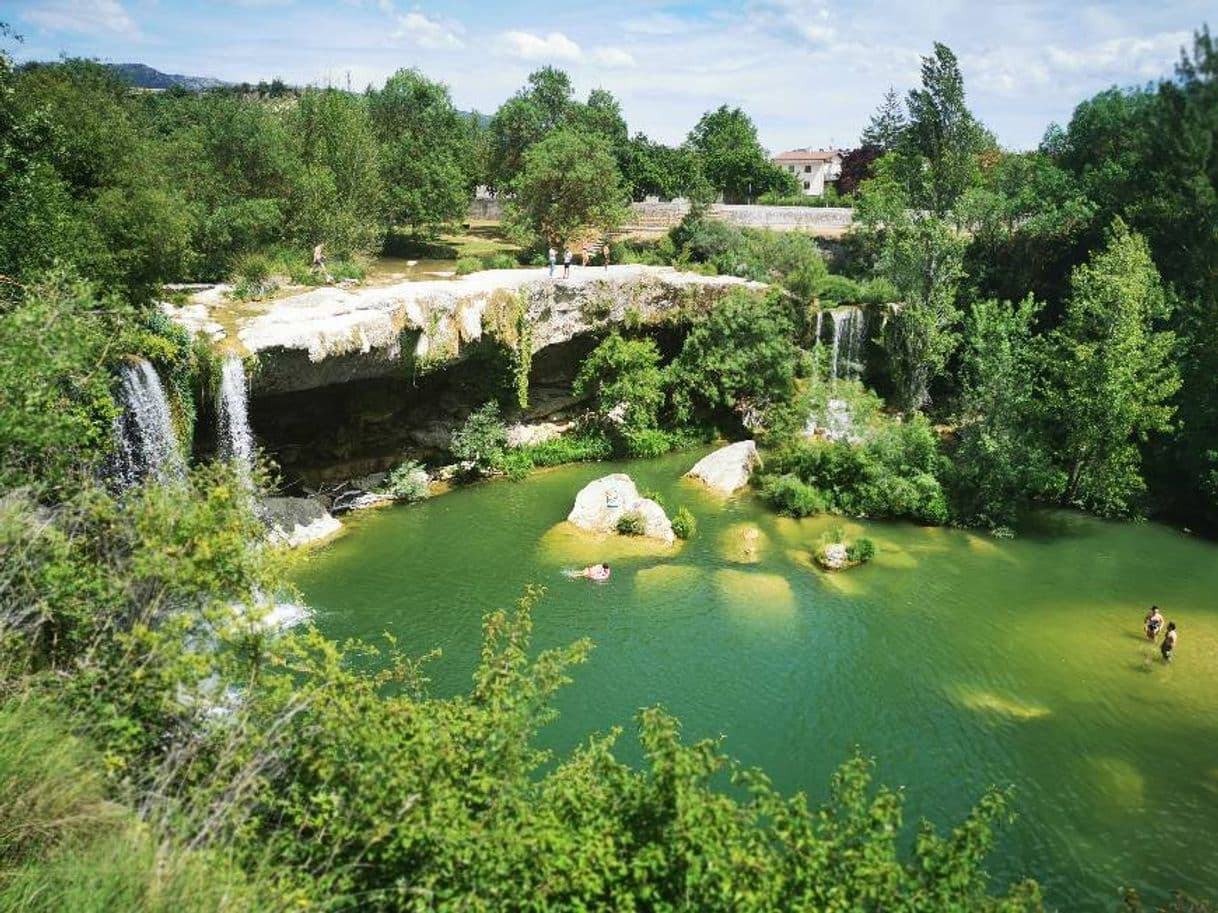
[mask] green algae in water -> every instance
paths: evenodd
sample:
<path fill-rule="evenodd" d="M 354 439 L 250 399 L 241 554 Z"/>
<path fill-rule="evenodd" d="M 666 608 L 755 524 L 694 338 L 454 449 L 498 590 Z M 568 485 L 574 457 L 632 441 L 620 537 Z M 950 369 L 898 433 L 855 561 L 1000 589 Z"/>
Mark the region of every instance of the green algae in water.
<path fill-rule="evenodd" d="M 957 822 L 988 785 L 1014 785 L 1020 819 L 1003 833 L 988 868 L 999 882 L 1032 875 L 1044 884 L 1049 909 L 1111 911 L 1124 884 L 1158 902 L 1171 888 L 1218 896 L 1218 570 L 1218 547 L 1152 524 L 1114 525 L 1072 513 L 1047 513 L 1027 534 L 1008 542 L 951 529 L 776 517 L 748 495 L 726 500 L 701 496 L 678 479 L 701 453 L 636 463 L 567 466 L 521 482 L 482 484 L 413 506 L 376 511 L 353 519 L 348 534 L 308 559 L 297 578 L 322 630 L 335 637 L 393 635 L 411 652 L 444 651 L 428 671 L 439 694 L 467 689 L 477 657 L 482 613 L 512 604 L 526 583 L 544 583 L 549 593 L 535 612 L 537 649 L 589 636 L 598 646 L 557 700 L 562 717 L 542 734 L 546 746 L 567 752 L 593 732 L 630 722 L 638 708 L 660 702 L 681 717 L 687 739 L 725 735 L 725 749 L 745 763 L 762 766 L 782 789 L 824 798 L 830 772 L 856 745 L 877 758 L 880 780 L 906 789 L 908 821 Z M 698 518 L 699 536 L 671 550 L 569 540 L 556 533 L 581 485 L 613 471 L 629 471 L 641 488 L 658 490 L 670 506 L 686 503 Z M 837 525 L 875 540 L 878 557 L 865 567 L 831 575 L 814 569 L 809 556 L 823 532 Z M 1180 625 L 1180 647 L 1169 667 L 1141 634 L 1141 619 L 1152 602 Z M 613 578 L 603 586 L 564 578 L 562 570 L 603 558 L 613 565 Z M 638 748 L 627 738 L 618 743 L 626 760 L 638 761 Z"/>

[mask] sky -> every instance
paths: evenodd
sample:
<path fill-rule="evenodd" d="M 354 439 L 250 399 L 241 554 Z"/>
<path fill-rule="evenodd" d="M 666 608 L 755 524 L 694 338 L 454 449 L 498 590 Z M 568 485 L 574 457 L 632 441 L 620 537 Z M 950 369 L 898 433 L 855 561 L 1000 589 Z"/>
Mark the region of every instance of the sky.
<path fill-rule="evenodd" d="M 139 62 L 166 72 L 251 82 L 278 77 L 291 84 L 378 85 L 396 69 L 414 67 L 449 85 L 457 107 L 491 113 L 538 67 L 550 63 L 569 72 L 581 97 L 594 88 L 606 88 L 619 99 L 630 129 L 668 143 L 680 142 L 703 112 L 725 104 L 742 107 L 755 119 L 762 144 L 775 153 L 795 147 L 850 147 L 890 85 L 903 93 L 918 82 L 920 58 L 939 40 L 954 49 L 960 61 L 970 106 L 1008 149 L 1034 148 L 1051 122 L 1066 123 L 1076 103 L 1107 87 L 1140 85 L 1170 73 L 1183 47 L 1215 8 L 1193 1 L 1089 3 L 1054 0 L 966 2 L 959 0 L 744 0 L 738 3 L 625 0 L 562 3 L 381 0 L 2 0 L 0 14 L 25 40 L 7 47 L 18 60 L 84 56 L 108 62 Z"/>

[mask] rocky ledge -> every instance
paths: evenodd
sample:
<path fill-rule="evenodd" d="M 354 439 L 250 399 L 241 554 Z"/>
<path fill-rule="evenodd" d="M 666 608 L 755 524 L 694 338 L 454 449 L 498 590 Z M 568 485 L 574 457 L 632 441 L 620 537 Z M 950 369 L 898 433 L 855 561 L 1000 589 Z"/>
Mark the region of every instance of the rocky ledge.
<path fill-rule="evenodd" d="M 614 323 L 660 324 L 690 318 L 710 310 L 732 287 L 754 285 L 734 277 L 704 276 L 663 267 L 625 265 L 608 268 L 573 268 L 570 279 L 549 278 L 547 269 L 490 270 L 455 278 L 408 282 L 376 287 L 327 287 L 269 301 L 237 304 L 210 290 L 197 293 L 184 305 L 163 304 L 166 314 L 189 330 L 210 336 L 218 346 L 258 355 L 259 368 L 252 380 L 254 394 L 290 392 L 407 372 L 459 360 L 465 347 L 489 335 L 512 347 L 527 345 L 533 353 Z"/>
<path fill-rule="evenodd" d="M 699 460 L 686 474 L 687 477 L 700 481 L 712 490 L 724 494 L 730 494 L 747 485 L 750 475 L 760 461 L 755 441 L 746 440 L 720 448 Z"/>

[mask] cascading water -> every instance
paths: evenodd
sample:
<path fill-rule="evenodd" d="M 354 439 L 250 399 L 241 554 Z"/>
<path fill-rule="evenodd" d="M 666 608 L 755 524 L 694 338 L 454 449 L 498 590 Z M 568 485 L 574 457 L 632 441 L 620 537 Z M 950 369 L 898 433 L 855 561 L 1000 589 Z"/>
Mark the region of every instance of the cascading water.
<path fill-rule="evenodd" d="M 833 334 L 830 377 L 834 381 L 841 379 L 857 379 L 861 372 L 860 356 L 864 324 L 864 315 L 862 309 L 855 307 L 840 307 L 830 312 L 833 322 Z"/>
<path fill-rule="evenodd" d="M 222 368 L 218 409 L 220 451 L 224 458 L 237 461 L 246 471 L 252 470 L 254 462 L 255 440 L 249 423 L 248 410 L 247 382 L 242 360 L 234 355 L 225 359 Z"/>
<path fill-rule="evenodd" d="M 120 399 L 125 409 L 114 421 L 115 451 L 112 474 L 125 488 L 151 476 L 163 479 L 181 477 L 185 471 L 185 461 L 179 441 L 173 427 L 169 402 L 156 370 L 148 361 L 140 360 L 122 366 Z"/>

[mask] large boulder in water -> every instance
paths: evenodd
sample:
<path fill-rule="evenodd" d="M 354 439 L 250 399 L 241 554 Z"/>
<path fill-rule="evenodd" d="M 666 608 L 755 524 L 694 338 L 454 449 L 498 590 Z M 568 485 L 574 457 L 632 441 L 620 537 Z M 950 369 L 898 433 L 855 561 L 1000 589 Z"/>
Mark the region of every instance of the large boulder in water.
<path fill-rule="evenodd" d="M 747 484 L 753 470 L 760 460 L 755 441 L 747 440 L 718 449 L 697 462 L 685 475 L 698 480 L 713 490 L 725 494 L 730 494 Z"/>
<path fill-rule="evenodd" d="M 633 480 L 627 474 L 615 473 L 590 482 L 577 494 L 574 506 L 567 518 L 572 524 L 587 531 L 601 533 L 616 533 L 622 516 L 633 515 L 640 518 L 643 536 L 672 544 L 676 538 L 671 523 L 661 506 L 652 500 L 641 497 Z"/>
<path fill-rule="evenodd" d="M 293 548 L 317 542 L 330 537 L 342 529 L 342 523 L 329 513 L 322 504 L 310 498 L 278 497 L 269 497 L 261 500 L 258 511 L 267 529 L 268 540 L 275 544 Z"/>

